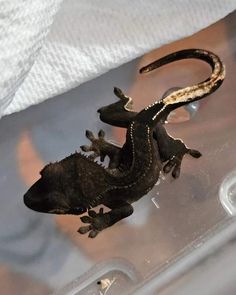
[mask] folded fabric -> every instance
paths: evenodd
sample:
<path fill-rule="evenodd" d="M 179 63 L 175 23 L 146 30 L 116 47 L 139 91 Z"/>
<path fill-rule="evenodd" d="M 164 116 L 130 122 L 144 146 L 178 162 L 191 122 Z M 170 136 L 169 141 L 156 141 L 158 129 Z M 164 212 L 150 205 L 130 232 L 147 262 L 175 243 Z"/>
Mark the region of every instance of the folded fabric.
<path fill-rule="evenodd" d="M 21 110 L 64 92 L 109 70 L 135 58 L 153 49 L 165 44 L 192 34 L 222 18 L 236 8 L 236 0 L 221 1 L 217 0 L 140 0 L 132 1 L 122 0 L 116 1 L 102 0 L 98 1 L 93 0 L 40 0 L 2 0 L 0 4 L 0 64 L 1 68 L 0 97 L 0 116 L 12 113 Z"/>

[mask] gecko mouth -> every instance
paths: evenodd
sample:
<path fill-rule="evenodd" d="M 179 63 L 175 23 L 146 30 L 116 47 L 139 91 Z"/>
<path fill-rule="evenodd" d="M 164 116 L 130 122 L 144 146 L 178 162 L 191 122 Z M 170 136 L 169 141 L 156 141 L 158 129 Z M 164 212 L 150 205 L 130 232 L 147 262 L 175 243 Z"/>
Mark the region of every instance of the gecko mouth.
<path fill-rule="evenodd" d="M 55 214 L 70 214 L 67 212 L 71 211 L 68 209 L 64 209 L 56 208 L 58 209 L 53 209 L 48 212 L 48 213 Z"/>
<path fill-rule="evenodd" d="M 53 202 L 50 202 L 50 199 L 46 200 L 45 198 L 41 198 L 37 196 L 38 197 L 33 197 L 31 193 L 29 192 L 27 192 L 24 196 L 24 204 L 30 209 L 38 212 L 56 214 L 70 214 L 71 208 L 70 208 L 63 203 L 56 207 L 54 203 L 53 205 Z"/>
<path fill-rule="evenodd" d="M 76 207 L 74 208 L 56 208 L 49 211 L 48 212 L 48 213 L 55 214 L 60 214 L 75 215 L 79 215 L 84 213 L 88 210 L 86 208 L 82 207 Z"/>
<path fill-rule="evenodd" d="M 63 193 L 55 191 L 50 192 L 44 184 L 40 178 L 25 194 L 23 198 L 24 198 L 24 204 L 29 208 L 32 210 L 45 213 L 63 214 L 67 214 L 65 213 L 70 210 L 70 208 L 69 204 L 67 204 L 65 196 Z"/>
<path fill-rule="evenodd" d="M 64 194 L 60 192 L 56 191 L 49 192 L 43 188 L 41 180 L 39 180 L 24 194 L 24 204 L 30 209 L 38 212 L 56 214 L 64 214 L 79 215 L 84 213 L 87 211 L 87 207 L 81 203 L 77 200 L 73 202 Z"/>

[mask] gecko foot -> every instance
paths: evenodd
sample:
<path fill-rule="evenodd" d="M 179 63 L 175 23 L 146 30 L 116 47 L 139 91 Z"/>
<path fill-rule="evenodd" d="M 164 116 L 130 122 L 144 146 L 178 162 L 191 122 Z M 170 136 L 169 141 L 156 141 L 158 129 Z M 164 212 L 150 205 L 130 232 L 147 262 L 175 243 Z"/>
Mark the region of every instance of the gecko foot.
<path fill-rule="evenodd" d="M 188 154 L 195 158 L 197 158 L 201 157 L 201 153 L 199 151 L 192 149 L 188 149 L 188 148 L 184 146 L 185 148 L 180 151 L 175 155 L 167 162 L 163 168 L 164 173 L 169 173 L 172 169 L 172 175 L 174 178 L 178 178 L 180 174 L 181 165 L 183 158 L 185 154 Z"/>
<path fill-rule="evenodd" d="M 80 218 L 83 223 L 86 223 L 90 225 L 80 227 L 78 231 L 81 234 L 87 234 L 85 233 L 89 232 L 89 237 L 91 238 L 95 238 L 99 232 L 109 226 L 109 221 L 106 214 L 103 213 L 103 208 L 100 208 L 99 213 L 97 213 L 93 210 L 89 210 L 88 212 L 88 216 L 84 216 Z"/>
<path fill-rule="evenodd" d="M 116 168 L 119 164 L 119 157 L 120 147 L 117 146 L 109 142 L 104 139 L 106 133 L 102 130 L 98 131 L 98 135 L 97 139 L 92 132 L 87 130 L 86 133 L 86 137 L 91 141 L 91 145 L 90 146 L 86 145 L 82 145 L 81 147 L 82 151 L 87 152 L 93 152 L 89 157 L 93 160 L 98 157 L 100 157 L 100 162 L 104 162 L 105 157 L 108 156 L 110 160 L 108 166 L 110 168 Z"/>
<path fill-rule="evenodd" d="M 79 147 L 85 152 L 92 152 L 94 153 L 89 156 L 92 159 L 94 159 L 98 157 L 100 157 L 100 160 L 103 162 L 106 155 L 102 150 L 102 146 L 106 145 L 105 144 L 105 139 L 104 141 L 105 133 L 102 129 L 98 133 L 98 138 L 95 138 L 95 137 L 92 131 L 86 130 L 86 137 L 91 141 L 91 145 L 90 146 L 86 145 L 83 145 Z"/>

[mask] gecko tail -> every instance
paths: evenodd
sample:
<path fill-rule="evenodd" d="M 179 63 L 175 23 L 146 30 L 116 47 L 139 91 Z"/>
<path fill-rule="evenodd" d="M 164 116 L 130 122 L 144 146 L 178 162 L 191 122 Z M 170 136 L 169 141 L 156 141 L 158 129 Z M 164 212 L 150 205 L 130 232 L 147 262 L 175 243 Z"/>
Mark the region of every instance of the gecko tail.
<path fill-rule="evenodd" d="M 186 49 L 175 52 L 167 55 L 143 67 L 139 70 L 140 74 L 147 73 L 167 64 L 177 61 L 185 59 L 190 59 L 190 58 L 202 60 L 208 63 L 211 67 L 214 72 L 214 68 L 218 65 L 222 67 L 222 63 L 220 59 L 217 55 L 212 52 L 206 50 L 200 49 L 196 49 L 192 48 L 194 49 Z"/>
<path fill-rule="evenodd" d="M 155 102 L 144 109 L 136 116 L 137 120 L 144 122 L 151 127 L 155 127 L 156 123 L 158 122 L 168 115 L 171 111 L 191 102 L 201 99 L 217 90 L 223 82 L 225 77 L 225 68 L 222 62 L 219 57 L 215 54 L 209 51 L 201 49 L 186 49 L 184 50 L 178 51 L 161 58 L 145 66 L 140 69 L 140 73 L 146 73 L 158 68 L 162 66 L 178 60 L 193 58 L 202 60 L 206 62 L 211 66 L 212 72 L 210 76 L 204 81 L 191 86 L 180 89 L 173 92 L 167 96 Z"/>

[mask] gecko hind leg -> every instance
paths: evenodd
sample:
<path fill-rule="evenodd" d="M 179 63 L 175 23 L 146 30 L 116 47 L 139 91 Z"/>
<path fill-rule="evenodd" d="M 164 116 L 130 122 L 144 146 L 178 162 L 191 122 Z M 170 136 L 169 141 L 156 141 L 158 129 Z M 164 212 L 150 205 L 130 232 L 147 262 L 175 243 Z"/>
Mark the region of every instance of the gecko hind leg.
<path fill-rule="evenodd" d="M 127 128 L 131 122 L 135 117 L 137 113 L 132 111 L 132 104 L 133 106 L 132 98 L 124 94 L 120 88 L 114 87 L 114 95 L 120 99 L 114 103 L 108 105 L 100 108 L 97 112 L 100 114 L 100 120 L 110 125 L 118 127 Z"/>
<path fill-rule="evenodd" d="M 188 148 L 183 142 L 182 140 L 171 137 L 166 131 L 164 126 L 161 123 L 156 126 L 154 137 L 157 141 L 158 146 L 162 163 L 165 163 L 163 168 L 163 172 L 166 173 L 170 173 L 172 170 L 172 175 L 174 178 L 178 178 L 180 174 L 181 164 L 184 156 L 187 154 L 195 158 L 197 158 L 201 157 L 201 153 L 197 150 Z"/>
<path fill-rule="evenodd" d="M 91 146 L 85 145 L 80 146 L 81 150 L 85 152 L 93 152 L 89 157 L 94 160 L 95 158 L 100 157 L 100 160 L 103 162 L 106 156 L 108 156 L 110 160 L 109 163 L 109 168 L 115 168 L 119 165 L 120 159 L 120 152 L 121 148 L 109 142 L 108 142 L 104 139 L 105 135 L 105 132 L 101 129 L 98 133 L 98 137 L 96 138 L 92 132 L 88 130 L 86 132 L 86 136 L 91 142 Z"/>
<path fill-rule="evenodd" d="M 167 162 L 164 166 L 163 169 L 164 173 L 169 173 L 172 169 L 172 174 L 173 178 L 178 178 L 180 174 L 181 165 L 184 155 L 188 154 L 195 158 L 197 158 L 201 157 L 201 153 L 197 150 L 187 148 L 183 142 L 181 141 L 180 141 L 182 144 L 182 149 L 177 151 Z"/>

